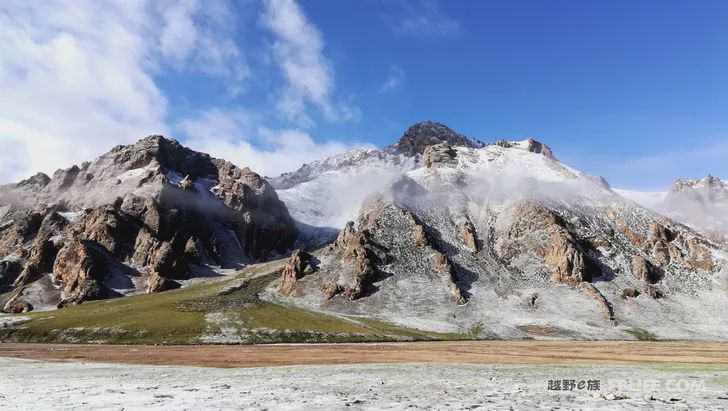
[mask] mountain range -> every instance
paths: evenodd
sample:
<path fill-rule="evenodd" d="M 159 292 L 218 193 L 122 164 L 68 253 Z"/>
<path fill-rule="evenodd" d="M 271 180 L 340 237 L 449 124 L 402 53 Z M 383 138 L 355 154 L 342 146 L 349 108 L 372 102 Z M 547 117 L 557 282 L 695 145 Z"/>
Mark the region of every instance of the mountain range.
<path fill-rule="evenodd" d="M 51 178 L 41 173 L 21 182 L 0 187 L 0 307 L 9 314 L 48 310 L 134 294 L 154 294 L 225 276 L 238 269 L 284 258 L 285 263 L 255 295 L 262 301 L 342 318 L 365 318 L 427 332 L 466 333 L 474 338 L 565 338 L 622 339 L 645 335 L 674 339 L 724 339 L 728 336 L 726 287 L 728 251 L 728 184 L 712 176 L 699 180 L 681 180 L 665 193 L 643 193 L 614 189 L 601 177 L 589 176 L 560 162 L 548 146 L 535 140 L 483 142 L 465 137 L 438 123 L 424 122 L 411 126 L 398 141 L 388 147 L 357 149 L 304 165 L 296 171 L 266 180 L 251 170 L 194 151 L 161 136 L 150 136 L 130 146 L 119 146 L 94 161 L 56 172 Z M 217 324 L 235 323 L 222 312 L 214 317 Z"/>

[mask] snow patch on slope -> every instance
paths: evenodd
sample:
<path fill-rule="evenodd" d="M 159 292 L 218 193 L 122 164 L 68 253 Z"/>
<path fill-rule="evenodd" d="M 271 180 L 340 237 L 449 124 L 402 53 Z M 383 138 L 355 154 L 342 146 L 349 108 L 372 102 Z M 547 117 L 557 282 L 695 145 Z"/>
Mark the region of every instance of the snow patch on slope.
<path fill-rule="evenodd" d="M 355 218 L 363 201 L 373 193 L 385 190 L 406 171 L 414 168 L 416 159 L 372 149 L 358 149 L 324 160 L 307 165 L 299 171 L 271 180 L 272 184 L 289 188 L 277 188 L 278 197 L 285 203 L 294 219 L 309 226 L 342 228 L 346 222 Z"/>

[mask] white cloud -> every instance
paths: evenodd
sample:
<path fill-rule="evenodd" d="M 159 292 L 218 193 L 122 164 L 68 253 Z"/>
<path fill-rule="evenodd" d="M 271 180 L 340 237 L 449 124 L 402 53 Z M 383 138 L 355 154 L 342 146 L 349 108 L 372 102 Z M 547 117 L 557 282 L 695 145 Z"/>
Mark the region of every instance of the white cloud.
<path fill-rule="evenodd" d="M 389 69 L 386 77 L 384 81 L 379 88 L 380 92 L 385 92 L 393 90 L 401 86 L 406 80 L 406 74 L 400 67 L 396 65 L 392 65 Z"/>
<path fill-rule="evenodd" d="M 0 183 L 20 180 L 40 170 L 47 173 L 92 159 L 117 144 L 130 143 L 146 135 L 171 131 L 166 122 L 168 100 L 155 82 L 155 76 L 167 70 L 200 72 L 225 79 L 229 88 L 238 91 L 250 73 L 243 55 L 236 44 L 236 5 L 229 0 L 183 0 L 177 1 L 111 0 L 102 2 L 91 0 L 29 2 L 8 0 L 0 3 L 0 91 Z M 339 142 L 317 143 L 305 132 L 296 129 L 274 130 L 262 128 L 260 116 L 253 111 L 208 109 L 194 118 L 181 121 L 175 126 L 190 138 L 187 142 L 195 148 L 271 175 L 293 169 L 305 162 L 345 150 L 349 147 Z M 298 5 L 293 0 L 269 0 L 263 20 L 267 28 L 275 34 L 274 55 L 285 75 L 286 87 L 280 108 L 299 120 L 306 118 L 307 105 L 320 107 L 327 119 L 342 120 L 356 118 L 360 111 L 348 101 L 336 103 L 332 96 L 334 87 L 333 70 L 323 54 L 323 41 L 317 29 L 307 21 Z"/>
<path fill-rule="evenodd" d="M 277 176 L 284 172 L 296 170 L 305 163 L 345 151 L 353 147 L 340 142 L 332 141 L 317 144 L 307 132 L 297 129 L 288 129 L 276 130 L 258 126 L 259 118 L 254 114 L 241 109 L 222 110 L 217 108 L 199 113 L 197 117 L 186 119 L 180 122 L 177 127 L 186 137 L 185 141 L 191 148 L 228 160 L 241 167 L 249 167 L 254 171 L 265 176 Z M 254 146 L 253 141 L 264 143 L 262 147 Z"/>
<path fill-rule="evenodd" d="M 459 34 L 461 29 L 460 24 L 458 21 L 448 16 L 441 10 L 437 1 L 433 0 L 426 0 L 422 1 L 406 1 L 401 3 L 402 9 L 402 15 L 391 20 L 394 30 L 400 33 L 419 36 L 440 37 L 450 37 Z"/>
<path fill-rule="evenodd" d="M 271 31 L 275 38 L 272 48 L 273 56 L 287 81 L 287 85 L 278 103 L 278 109 L 286 118 L 310 125 L 312 121 L 305 111 L 308 103 L 318 107 L 328 120 L 347 120 L 356 119 L 359 114 L 358 109 L 341 102 L 333 103 L 332 98 L 334 87 L 334 71 L 330 63 L 323 54 L 324 44 L 321 34 L 315 26 L 310 23 L 295 0 L 265 0 L 265 10 L 261 18 L 262 26 Z"/>
<path fill-rule="evenodd" d="M 163 22 L 163 26 L 159 38 L 159 50 L 162 57 L 174 63 L 180 68 L 186 70 L 197 70 L 207 74 L 226 77 L 231 81 L 232 89 L 236 92 L 241 91 L 241 81 L 250 76 L 249 68 L 239 49 L 234 42 L 235 26 L 233 19 L 234 6 L 226 0 L 203 2 L 199 0 L 180 0 L 157 3 L 157 8 Z"/>
<path fill-rule="evenodd" d="M 226 4 L 222 1 L 217 8 L 194 2 L 98 1 L 91 0 L 31 2 L 8 0 L 0 3 L 0 91 L 0 181 L 14 181 L 38 171 L 50 172 L 94 157 L 116 144 L 131 142 L 147 134 L 165 132 L 166 99 L 155 83 L 153 73 L 169 65 L 180 70 L 203 70 L 211 74 L 224 75 L 239 80 L 245 77 L 247 67 L 233 42 L 220 34 L 229 29 L 215 28 Z M 216 15 L 208 11 L 218 10 Z"/>

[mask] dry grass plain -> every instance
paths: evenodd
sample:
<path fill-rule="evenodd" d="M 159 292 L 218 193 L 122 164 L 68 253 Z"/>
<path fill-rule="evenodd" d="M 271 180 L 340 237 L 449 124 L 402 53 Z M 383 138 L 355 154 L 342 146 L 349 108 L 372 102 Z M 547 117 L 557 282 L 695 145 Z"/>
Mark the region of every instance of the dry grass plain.
<path fill-rule="evenodd" d="M 65 345 L 43 344 L 0 344 L 0 357 L 48 361 L 162 365 L 177 365 L 228 368 L 263 367 L 301 365 L 389 364 L 397 363 L 412 364 L 497 364 L 510 365 L 561 364 L 695 364 L 728 368 L 728 343 L 708 342 L 637 342 L 615 341 L 455 341 L 446 342 L 335 344 L 227 345 L 146 346 L 130 345 Z"/>

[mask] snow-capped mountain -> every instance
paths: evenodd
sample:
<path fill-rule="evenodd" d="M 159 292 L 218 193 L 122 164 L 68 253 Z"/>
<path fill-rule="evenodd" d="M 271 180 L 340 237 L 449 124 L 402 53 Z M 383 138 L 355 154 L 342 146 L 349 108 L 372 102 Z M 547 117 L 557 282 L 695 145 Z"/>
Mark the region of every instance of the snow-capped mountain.
<path fill-rule="evenodd" d="M 385 189 L 400 178 L 403 174 L 416 168 L 426 148 L 439 143 L 447 143 L 457 147 L 484 148 L 485 144 L 458 134 L 443 124 L 427 121 L 412 125 L 396 143 L 382 149 L 364 148 L 353 150 L 302 166 L 299 170 L 270 179 L 271 184 L 275 187 L 281 200 L 285 202 L 294 218 L 301 224 L 304 231 L 309 227 L 340 228 L 348 221 L 355 219 L 364 200 L 370 195 Z M 524 152 L 542 153 L 548 157 L 552 156 L 549 148 L 532 139 L 528 139 L 517 142 L 498 141 L 486 149 L 492 152 L 507 147 L 512 147 Z M 573 170 L 568 170 L 562 166 L 567 173 L 577 173 Z M 546 174 L 553 174 L 554 170 L 549 169 Z M 518 162 L 512 162 L 517 167 Z"/>
<path fill-rule="evenodd" d="M 192 277 L 212 274 L 211 269 L 230 269 L 287 253 L 295 241 L 298 233 L 288 211 L 268 183 L 252 171 L 189 149 L 161 136 L 150 136 L 133 145 L 117 147 L 94 161 L 56 172 L 53 177 L 40 174 L 19 183 L 0 187 L 0 311 L 17 312 L 79 304 L 85 301 L 141 292 L 153 293 L 176 288 Z"/>
<path fill-rule="evenodd" d="M 690 228 L 643 207 L 611 190 L 603 179 L 590 177 L 559 162 L 547 146 L 532 140 L 461 146 L 445 142 L 427 145 L 402 169 L 389 167 L 391 178 L 358 194 L 365 199 L 354 221 L 345 225 L 332 244 L 312 254 L 297 253 L 276 287 L 270 289 L 267 298 L 320 311 L 373 317 L 411 327 L 443 332 L 477 331 L 480 337 L 518 338 L 544 336 L 578 338 L 623 338 L 634 329 L 644 329 L 663 338 L 726 338 L 728 327 L 722 320 L 728 313 L 728 300 L 725 295 L 727 249 Z M 338 193 L 322 183 L 320 194 L 309 198 L 306 203 L 286 202 L 295 216 L 300 208 L 327 209 L 314 204 L 335 201 Z M 318 177 L 282 190 L 284 200 L 301 188 L 336 170 L 329 169 Z M 346 174 L 364 169 L 348 163 Z M 344 172 L 339 186 L 345 186 Z M 708 309 L 712 316 L 701 315 Z"/>
<path fill-rule="evenodd" d="M 402 174 L 416 167 L 425 148 L 430 145 L 445 142 L 455 145 L 471 147 L 482 147 L 484 143 L 470 139 L 455 132 L 443 124 L 427 121 L 412 125 L 395 144 L 382 149 L 366 148 L 356 149 L 302 166 L 299 170 L 270 179 L 271 184 L 275 187 L 281 199 L 288 207 L 303 234 L 298 244 L 309 245 L 319 245 L 334 238 L 339 229 L 348 221 L 354 219 L 365 199 L 371 194 L 379 191 L 395 182 Z"/>
<path fill-rule="evenodd" d="M 702 231 L 717 239 L 728 240 L 728 182 L 713 176 L 709 175 L 701 179 L 681 179 L 675 182 L 671 189 L 663 192 L 646 193 L 642 192 L 625 190 L 615 190 L 620 194 L 642 205 L 683 223 Z"/>
<path fill-rule="evenodd" d="M 261 299 L 328 313 L 370 317 L 423 330 L 465 333 L 476 337 L 539 338 L 628 338 L 630 332 L 648 331 L 658 337 L 724 339 L 728 335 L 726 290 L 728 250 L 725 243 L 669 218 L 622 196 L 603 179 L 589 176 L 560 162 L 548 146 L 532 139 L 483 143 L 463 136 L 438 123 L 426 122 L 413 125 L 396 143 L 382 149 L 362 148 L 318 161 L 267 182 L 252 171 L 183 147 L 178 142 L 154 135 L 129 146 L 119 146 L 94 161 L 57 172 L 52 178 L 41 174 L 0 190 L 0 307 L 9 313 L 79 304 L 89 300 L 141 292 L 156 293 L 184 285 L 204 275 L 286 255 L 296 247 L 279 279 L 257 296 Z M 647 196 L 658 204 L 725 204 L 725 182 L 710 178 L 699 181 L 681 181 L 668 194 Z"/>

